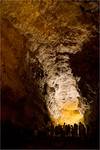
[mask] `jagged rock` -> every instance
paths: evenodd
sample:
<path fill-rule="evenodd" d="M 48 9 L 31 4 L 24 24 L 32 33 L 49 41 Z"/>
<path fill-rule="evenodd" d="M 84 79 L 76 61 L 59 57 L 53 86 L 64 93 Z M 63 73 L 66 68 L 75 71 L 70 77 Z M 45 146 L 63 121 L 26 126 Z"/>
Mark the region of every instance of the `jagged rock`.
<path fill-rule="evenodd" d="M 1 28 L 2 34 L 1 38 L 2 38 L 2 71 L 2 88 L 6 85 L 12 89 L 14 93 L 15 97 L 12 98 L 17 100 L 15 101 L 20 101 L 21 97 L 26 97 L 25 107 L 24 105 L 21 111 L 21 108 L 18 114 L 23 112 L 21 118 L 17 119 L 16 115 L 11 116 L 16 121 L 22 124 L 27 124 L 32 127 L 34 124 L 40 126 L 45 125 L 44 117 L 45 115 L 50 116 L 51 121 L 54 121 L 55 124 L 63 124 L 64 122 L 72 124 L 80 122 L 84 122 L 84 118 L 87 108 L 84 104 L 84 96 L 87 100 L 89 98 L 87 95 L 83 94 L 83 88 L 88 90 L 89 97 L 92 92 L 94 87 L 95 81 L 92 86 L 86 88 L 87 84 L 90 85 L 91 83 L 88 83 L 89 78 L 92 83 L 91 76 L 87 74 L 90 64 L 83 62 L 89 59 L 84 60 L 83 58 L 88 56 L 89 51 L 82 47 L 90 41 L 90 47 L 97 50 L 98 52 L 98 48 L 93 48 L 91 37 L 95 37 L 98 32 L 98 12 L 84 13 L 84 9 L 85 10 L 89 8 L 94 10 L 96 7 L 98 10 L 98 2 L 87 3 L 86 6 L 81 2 L 63 1 L 53 1 L 51 0 L 47 1 L 43 0 L 39 1 L 28 0 L 14 1 L 5 0 L 1 2 L 2 9 L 1 7 L 2 24 Z M 77 66 L 77 56 L 80 60 L 82 59 L 84 61 L 78 61 L 83 65 Z M 90 61 L 92 59 L 96 61 L 97 56 L 90 57 Z M 31 120 L 34 118 L 37 118 L 35 123 Z M 81 77 L 80 81 L 77 80 L 77 76 Z M 73 67 L 74 63 L 75 58 L 76 67 Z M 89 70 L 91 73 L 95 71 L 93 69 Z M 97 77 L 94 79 L 94 72 L 93 74 L 93 79 L 98 80 Z M 82 81 L 86 79 L 86 83 Z M 81 105 L 78 104 L 81 100 Z M 95 63 L 93 62 L 95 69 Z M 94 94 L 97 94 L 96 90 Z M 32 119 L 32 114 L 34 116 Z M 10 115 L 8 117 L 10 120 Z M 95 101 L 95 98 L 92 100 Z M 97 75 L 97 71 L 95 74 Z"/>

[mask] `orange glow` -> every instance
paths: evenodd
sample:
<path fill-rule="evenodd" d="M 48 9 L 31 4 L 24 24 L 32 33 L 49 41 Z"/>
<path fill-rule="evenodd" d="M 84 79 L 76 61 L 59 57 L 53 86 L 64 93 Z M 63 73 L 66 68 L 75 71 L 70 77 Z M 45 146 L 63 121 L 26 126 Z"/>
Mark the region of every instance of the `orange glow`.
<path fill-rule="evenodd" d="M 78 101 L 77 100 L 75 101 L 71 101 L 66 103 L 61 110 L 61 114 L 59 118 L 55 121 L 57 125 L 58 124 L 59 124 L 63 125 L 64 123 L 72 125 L 76 124 L 74 123 L 78 124 L 79 122 L 84 123 L 84 115 L 79 112 L 78 107 Z"/>
<path fill-rule="evenodd" d="M 83 115 L 81 114 L 80 113 L 78 110 L 65 110 L 67 111 L 63 110 L 60 118 L 57 120 L 58 124 L 64 124 L 64 121 L 67 125 L 68 124 L 74 125 L 72 124 L 77 123 L 78 125 L 79 122 L 83 122 L 84 118 L 83 120 Z"/>

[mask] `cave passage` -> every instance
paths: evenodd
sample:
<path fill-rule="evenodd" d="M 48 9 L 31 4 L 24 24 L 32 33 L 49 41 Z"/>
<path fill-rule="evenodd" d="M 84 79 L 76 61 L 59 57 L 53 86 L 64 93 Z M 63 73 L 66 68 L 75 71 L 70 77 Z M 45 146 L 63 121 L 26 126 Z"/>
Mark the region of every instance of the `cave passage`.
<path fill-rule="evenodd" d="M 0 39 L 1 49 L 1 61 L 0 66 L 1 76 L 1 80 L 0 84 L 1 88 L 1 111 L 0 120 L 2 128 L 2 147 L 5 148 L 69 148 L 98 148 L 99 114 L 99 83 L 98 85 L 99 77 L 99 9 L 98 0 L 91 1 L 85 0 L 81 1 L 51 0 L 1 0 L 0 10 L 1 26 L 0 30 L 1 34 Z"/>

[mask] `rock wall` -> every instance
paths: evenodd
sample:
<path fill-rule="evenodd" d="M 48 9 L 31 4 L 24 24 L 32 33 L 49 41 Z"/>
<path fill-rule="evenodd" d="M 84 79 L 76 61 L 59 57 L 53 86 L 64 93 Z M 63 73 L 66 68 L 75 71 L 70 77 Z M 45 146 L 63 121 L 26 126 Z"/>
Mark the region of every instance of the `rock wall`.
<path fill-rule="evenodd" d="M 8 47 L 18 47 L 16 51 L 12 53 L 11 48 L 7 49 L 2 47 L 3 55 L 7 56 L 6 53 L 11 53 L 11 57 L 9 54 L 9 59 L 5 58 L 6 61 L 5 64 L 11 63 L 11 70 L 13 71 L 8 71 L 10 78 L 16 82 L 11 82 L 11 81 L 3 79 L 4 82 L 19 94 L 21 89 L 23 94 L 25 98 L 27 94 L 26 104 L 22 111 L 22 113 L 26 111 L 26 115 L 28 120 L 26 124 L 33 126 L 34 122 L 32 123 L 32 118 L 37 118 L 35 122 L 41 122 L 45 125 L 45 120 L 50 120 L 44 117 L 44 116 L 49 114 L 50 118 L 54 124 L 63 124 L 64 122 L 72 124 L 80 122 L 84 122 L 85 118 L 84 118 L 86 110 L 90 109 L 90 101 L 86 100 L 89 98 L 82 92 L 82 89 L 79 85 L 82 74 L 77 75 L 79 72 L 77 72 L 77 57 L 78 53 L 81 60 L 81 54 L 85 53 L 86 49 L 83 49 L 84 44 L 89 42 L 91 38 L 95 36 L 98 32 L 98 2 L 86 2 L 60 1 L 56 1 L 48 0 L 50 1 L 40 0 L 42 1 L 27 0 L 15 1 L 5 0 L 1 2 L 1 15 L 3 20 L 2 25 L 11 24 L 11 28 L 1 26 L 5 40 L 7 37 L 7 43 L 9 40 L 12 45 Z M 80 65 L 79 68 L 80 72 L 84 72 L 84 65 Z M 20 41 L 26 45 L 23 47 L 20 46 Z M 18 63 L 18 69 L 16 74 L 15 67 Z M 20 34 L 16 36 L 15 30 Z M 19 38 L 20 36 L 25 38 L 25 40 Z M 84 87 L 86 87 L 87 83 L 83 83 Z M 16 61 L 15 56 L 19 55 Z M 73 63 L 75 59 L 75 67 L 73 67 L 74 63 Z M 11 59 L 15 62 L 10 62 Z M 86 64 L 85 69 L 88 68 Z M 17 86 L 17 91 L 16 89 L 15 85 Z M 81 62 L 83 64 L 86 62 Z M 88 54 L 85 56 L 88 57 Z M 98 49 L 98 47 L 95 48 Z M 6 49 L 6 51 L 3 50 Z M 12 72 L 12 74 L 9 73 Z"/>

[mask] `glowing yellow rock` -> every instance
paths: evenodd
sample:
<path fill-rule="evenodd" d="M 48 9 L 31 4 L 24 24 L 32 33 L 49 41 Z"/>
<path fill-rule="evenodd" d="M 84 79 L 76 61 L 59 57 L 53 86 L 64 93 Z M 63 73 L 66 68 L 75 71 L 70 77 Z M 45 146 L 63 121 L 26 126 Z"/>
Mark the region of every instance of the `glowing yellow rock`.
<path fill-rule="evenodd" d="M 84 120 L 84 118 L 82 114 L 77 110 L 62 110 L 61 117 L 57 120 L 58 124 L 65 124 L 63 123 L 74 125 L 72 124 L 77 123 L 78 125 L 79 122 L 83 122 Z"/>
<path fill-rule="evenodd" d="M 63 125 L 64 123 L 72 125 L 76 124 L 74 123 L 78 124 L 79 122 L 84 123 L 84 114 L 82 114 L 79 112 L 78 105 L 78 101 L 77 100 L 75 101 L 71 101 L 65 104 L 61 110 L 61 114 L 59 118 L 55 121 L 56 124 L 60 124 Z"/>

